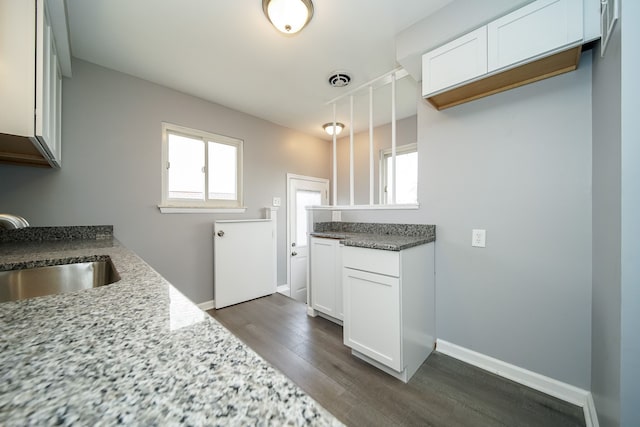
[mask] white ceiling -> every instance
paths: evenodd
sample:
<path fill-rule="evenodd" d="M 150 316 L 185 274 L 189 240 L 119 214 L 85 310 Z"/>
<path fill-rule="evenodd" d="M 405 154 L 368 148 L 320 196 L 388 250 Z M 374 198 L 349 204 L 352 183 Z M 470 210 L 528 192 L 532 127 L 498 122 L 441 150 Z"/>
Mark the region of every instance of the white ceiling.
<path fill-rule="evenodd" d="M 150 81 L 310 134 L 326 138 L 320 125 L 332 120 L 332 109 L 326 102 L 395 68 L 395 35 L 453 0 L 314 0 L 315 15 L 307 27 L 294 36 L 284 36 L 273 28 L 263 13 L 260 0 L 67 0 L 72 56 Z M 415 115 L 417 84 L 410 76 L 398 81 L 398 118 Z M 376 91 L 376 124 L 388 123 L 390 119 L 390 90 L 383 88 Z M 352 84 L 346 88 L 332 88 L 326 78 L 335 70 L 346 70 L 353 76 Z M 355 131 L 366 129 L 369 125 L 360 116 L 368 116 L 368 96 L 357 96 Z M 338 107 L 338 120 L 348 123 L 348 105 L 347 101 Z"/>

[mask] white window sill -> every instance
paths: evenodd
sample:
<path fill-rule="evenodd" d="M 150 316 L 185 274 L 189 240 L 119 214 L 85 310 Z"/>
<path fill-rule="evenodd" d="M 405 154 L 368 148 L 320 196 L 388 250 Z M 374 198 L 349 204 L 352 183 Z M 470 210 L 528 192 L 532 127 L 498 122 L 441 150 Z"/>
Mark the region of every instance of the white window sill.
<path fill-rule="evenodd" d="M 307 207 L 307 209 L 312 210 L 325 210 L 329 211 L 342 210 L 348 211 L 346 210 L 416 210 L 420 208 L 419 202 L 415 204 L 389 204 L 367 205 L 334 205 L 312 206 Z"/>
<path fill-rule="evenodd" d="M 158 205 L 160 212 L 164 214 L 174 214 L 178 213 L 195 214 L 223 213 L 244 213 L 247 208 L 243 207 L 186 207 L 168 206 Z"/>

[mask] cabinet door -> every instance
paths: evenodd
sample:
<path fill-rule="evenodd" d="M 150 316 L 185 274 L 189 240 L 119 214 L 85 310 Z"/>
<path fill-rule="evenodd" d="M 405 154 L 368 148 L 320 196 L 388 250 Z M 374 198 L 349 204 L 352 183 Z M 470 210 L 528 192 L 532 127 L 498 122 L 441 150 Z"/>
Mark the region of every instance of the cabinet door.
<path fill-rule="evenodd" d="M 317 310 L 334 317 L 338 316 L 336 308 L 336 288 L 337 266 L 336 254 L 338 241 L 334 240 L 318 238 L 311 238 L 311 291 L 312 307 Z"/>
<path fill-rule="evenodd" d="M 487 73 L 487 28 L 484 26 L 423 55 L 422 62 L 423 82 L 423 97 L 449 87 L 454 86 Z"/>
<path fill-rule="evenodd" d="M 344 304 L 344 344 L 349 347 L 393 369 L 398 372 L 402 371 L 400 316 L 400 279 L 383 275 L 352 269 L 344 267 L 343 272 Z"/>
<path fill-rule="evenodd" d="M 522 62 L 554 51 L 581 42 L 583 38 L 583 0 L 538 0 L 488 24 L 488 71 L 490 72 Z"/>

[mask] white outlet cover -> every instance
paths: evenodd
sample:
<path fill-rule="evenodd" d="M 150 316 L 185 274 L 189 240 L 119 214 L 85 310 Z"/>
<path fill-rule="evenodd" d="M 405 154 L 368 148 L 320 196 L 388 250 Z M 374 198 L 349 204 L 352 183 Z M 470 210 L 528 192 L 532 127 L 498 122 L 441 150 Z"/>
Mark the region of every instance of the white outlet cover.
<path fill-rule="evenodd" d="M 486 247 L 486 230 L 482 229 L 473 229 L 472 232 L 472 246 L 475 247 L 482 247 L 482 248 Z"/>
<path fill-rule="evenodd" d="M 341 211 L 332 211 L 332 221 L 341 221 Z"/>
<path fill-rule="evenodd" d="M 274 207 L 282 206 L 281 205 L 281 198 L 279 197 L 273 197 L 272 203 Z"/>

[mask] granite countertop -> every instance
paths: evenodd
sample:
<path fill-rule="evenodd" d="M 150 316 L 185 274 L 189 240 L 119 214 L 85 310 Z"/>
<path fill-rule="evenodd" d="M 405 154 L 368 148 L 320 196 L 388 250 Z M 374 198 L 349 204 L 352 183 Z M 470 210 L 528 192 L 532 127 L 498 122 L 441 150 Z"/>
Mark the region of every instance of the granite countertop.
<path fill-rule="evenodd" d="M 79 261 L 95 256 L 109 256 L 122 278 L 112 285 L 76 292 L 40 297 L 21 301 L 0 303 L 0 425 L 101 425 L 124 424 L 149 425 L 341 425 L 338 421 L 281 373 L 272 367 L 215 320 L 202 311 L 135 254 L 111 237 L 94 240 L 43 242 L 8 242 L 0 244 L 0 268 L 49 265 L 61 259 Z"/>
<path fill-rule="evenodd" d="M 435 225 L 407 224 L 389 224 L 329 222 L 329 223 L 316 223 L 311 236 L 323 238 L 337 239 L 346 246 L 350 246 L 391 251 L 398 251 L 435 241 Z"/>

